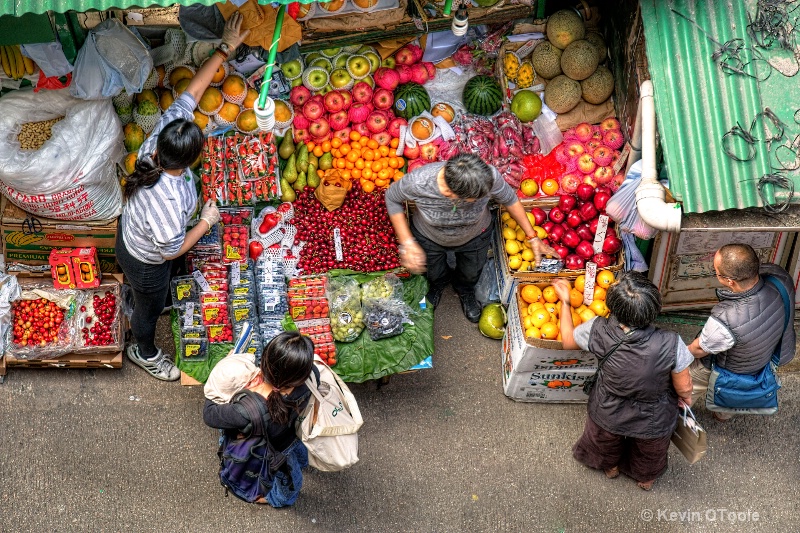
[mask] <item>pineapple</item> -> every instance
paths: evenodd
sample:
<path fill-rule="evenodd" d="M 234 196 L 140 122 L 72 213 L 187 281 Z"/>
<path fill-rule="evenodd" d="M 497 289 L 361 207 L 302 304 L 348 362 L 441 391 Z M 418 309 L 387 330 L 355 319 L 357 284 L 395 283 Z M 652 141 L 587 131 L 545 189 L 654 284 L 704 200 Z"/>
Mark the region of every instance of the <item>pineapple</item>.
<path fill-rule="evenodd" d="M 518 57 L 512 52 L 506 52 L 503 61 L 503 67 L 506 78 L 510 81 L 514 81 L 517 79 L 518 73 L 520 66 L 520 61 Z"/>
<path fill-rule="evenodd" d="M 523 63 L 518 70 L 517 76 L 516 83 L 519 88 L 525 88 L 533 86 L 534 76 L 534 72 L 533 67 L 531 63 Z"/>

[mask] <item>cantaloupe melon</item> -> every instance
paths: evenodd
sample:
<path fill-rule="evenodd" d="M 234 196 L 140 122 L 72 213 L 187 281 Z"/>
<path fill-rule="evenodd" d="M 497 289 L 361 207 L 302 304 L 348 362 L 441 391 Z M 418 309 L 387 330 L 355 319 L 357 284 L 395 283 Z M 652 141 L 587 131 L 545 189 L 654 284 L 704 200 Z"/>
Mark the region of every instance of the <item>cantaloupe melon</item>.
<path fill-rule="evenodd" d="M 566 9 L 557 12 L 548 18 L 547 22 L 546 31 L 548 40 L 558 48 L 564 50 L 572 41 L 583 39 L 585 35 L 585 26 L 581 17 L 574 10 Z"/>
<path fill-rule="evenodd" d="M 599 66 L 593 74 L 586 79 L 580 82 L 583 99 L 591 104 L 599 104 L 608 99 L 614 89 L 614 79 L 612 74 L 609 69 L 603 66 Z"/>
<path fill-rule="evenodd" d="M 593 45 L 597 49 L 598 53 L 599 62 L 603 63 L 607 57 L 608 53 L 606 44 L 604 39 L 600 33 L 595 31 L 587 33 L 585 39 Z"/>
<path fill-rule="evenodd" d="M 597 68 L 599 61 L 597 54 L 597 50 L 592 44 L 585 40 L 576 40 L 566 47 L 563 52 L 561 58 L 561 68 L 564 74 L 574 80 L 580 81 L 586 79 L 594 73 Z"/>
<path fill-rule="evenodd" d="M 541 41 L 534 49 L 531 56 L 531 62 L 536 73 L 541 77 L 547 79 L 551 79 L 562 73 L 560 60 L 561 61 L 562 50 L 556 47 L 548 41 Z"/>
<path fill-rule="evenodd" d="M 580 102 L 582 93 L 580 83 L 564 75 L 559 75 L 550 81 L 545 88 L 544 97 L 545 104 L 553 111 L 558 114 L 565 113 L 571 110 Z"/>

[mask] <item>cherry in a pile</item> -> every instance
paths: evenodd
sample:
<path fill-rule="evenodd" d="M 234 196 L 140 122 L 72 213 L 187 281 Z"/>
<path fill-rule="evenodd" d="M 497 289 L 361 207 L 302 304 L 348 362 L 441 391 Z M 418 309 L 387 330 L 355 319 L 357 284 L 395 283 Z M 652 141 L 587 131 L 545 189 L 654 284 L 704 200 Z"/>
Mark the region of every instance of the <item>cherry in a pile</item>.
<path fill-rule="evenodd" d="M 115 340 L 112 328 L 116 314 L 116 298 L 114 294 L 107 290 L 102 298 L 98 293 L 94 293 L 92 304 L 92 312 L 85 317 L 85 325 L 81 331 L 83 337 L 84 345 L 91 346 L 104 346 L 114 344 Z M 87 314 L 87 306 L 81 306 L 80 311 Z"/>

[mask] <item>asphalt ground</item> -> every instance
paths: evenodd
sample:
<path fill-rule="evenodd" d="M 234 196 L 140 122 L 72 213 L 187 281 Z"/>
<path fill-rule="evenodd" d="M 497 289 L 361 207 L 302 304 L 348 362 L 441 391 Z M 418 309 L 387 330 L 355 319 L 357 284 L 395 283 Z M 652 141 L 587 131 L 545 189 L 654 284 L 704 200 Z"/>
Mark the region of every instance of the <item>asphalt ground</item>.
<path fill-rule="evenodd" d="M 224 493 L 218 481 L 217 432 L 202 423 L 202 388 L 159 382 L 126 360 L 122 370 L 47 370 L 12 368 L 0 390 L 0 531 L 329 532 L 458 532 L 799 531 L 797 439 L 800 381 L 797 374 L 783 372 L 780 413 L 770 417 L 741 417 L 724 424 L 714 421 L 706 410 L 698 409 L 698 419 L 710 433 L 707 457 L 691 467 L 674 447 L 670 449 L 669 468 L 648 493 L 623 476 L 612 481 L 572 460 L 571 448 L 583 430 L 586 405 L 518 403 L 504 397 L 501 386 L 500 342 L 485 338 L 463 317 L 456 295 L 448 289 L 436 314 L 434 368 L 393 377 L 380 389 L 375 382 L 351 385 L 366 421 L 360 433 L 360 463 L 340 473 L 307 472 L 299 500 L 293 508 L 281 509 L 246 504 Z M 171 347 L 166 318 L 160 320 L 160 346 Z M 698 327 L 684 324 L 682 334 L 692 336 Z"/>

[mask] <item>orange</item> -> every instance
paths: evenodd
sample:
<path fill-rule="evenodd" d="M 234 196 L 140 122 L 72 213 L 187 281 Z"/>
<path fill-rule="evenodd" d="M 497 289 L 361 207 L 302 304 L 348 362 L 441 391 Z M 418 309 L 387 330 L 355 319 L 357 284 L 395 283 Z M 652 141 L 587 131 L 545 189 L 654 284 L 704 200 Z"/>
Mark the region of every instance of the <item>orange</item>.
<path fill-rule="evenodd" d="M 595 286 L 593 296 L 593 300 L 600 300 L 605 301 L 606 297 L 606 290 L 601 287 L 597 286 Z"/>
<path fill-rule="evenodd" d="M 317 157 L 322 157 L 324 153 L 324 152 L 321 146 L 317 146 L 313 149 L 312 153 Z"/>
<path fill-rule="evenodd" d="M 526 337 L 540 339 L 541 337 L 541 333 L 540 329 L 534 326 L 530 326 L 532 327 L 526 329 L 525 333 Z"/>
<path fill-rule="evenodd" d="M 244 79 L 238 76 L 228 76 L 225 80 L 222 85 L 222 92 L 227 95 L 234 97 L 240 96 L 240 95 L 245 93 L 247 88 L 245 84 Z"/>
<path fill-rule="evenodd" d="M 541 186 L 541 190 L 543 191 L 545 195 L 551 196 L 557 193 L 559 188 L 559 184 L 557 180 L 549 178 L 542 182 Z"/>
<path fill-rule="evenodd" d="M 384 179 L 380 178 L 375 180 L 375 185 L 383 188 L 388 187 L 389 183 L 390 183 L 388 179 Z"/>
<path fill-rule="evenodd" d="M 558 297 L 555 290 L 553 286 L 548 286 L 541 292 L 546 302 L 554 303 L 558 301 Z"/>
<path fill-rule="evenodd" d="M 373 161 L 372 165 L 371 163 L 371 168 L 373 172 L 379 172 L 382 168 L 382 166 L 379 161 Z"/>
<path fill-rule="evenodd" d="M 219 117 L 229 122 L 235 122 L 236 119 L 241 111 L 239 106 L 226 101 L 218 113 Z"/>
<path fill-rule="evenodd" d="M 361 182 L 362 188 L 364 192 L 369 193 L 373 192 L 375 188 L 375 184 L 372 182 L 368 180 L 362 180 Z"/>
<path fill-rule="evenodd" d="M 330 141 L 332 149 L 333 148 L 340 148 L 342 145 L 342 141 L 339 137 L 335 137 Z"/>
<path fill-rule="evenodd" d="M 349 170 L 344 170 L 341 172 L 341 176 L 342 178 L 347 180 L 351 179 L 351 174 Z"/>
<path fill-rule="evenodd" d="M 223 98 L 221 92 L 216 88 L 210 87 L 205 90 L 198 103 L 198 108 L 207 113 L 211 113 L 220 107 Z"/>
<path fill-rule="evenodd" d="M 347 161 L 346 162 L 346 168 L 350 170 L 353 170 L 355 167 L 353 162 Z"/>
<path fill-rule="evenodd" d="M 570 305 L 574 308 L 579 307 L 582 303 L 584 298 L 582 293 L 574 289 L 570 289 Z"/>
<path fill-rule="evenodd" d="M 541 326 L 540 330 L 542 339 L 550 340 L 554 340 L 558 337 L 559 333 L 559 329 L 557 325 L 551 322 L 547 322 Z"/>
<path fill-rule="evenodd" d="M 550 321 L 550 314 L 547 310 L 543 308 L 539 308 L 534 311 L 530 316 L 532 325 L 538 328 L 542 328 L 544 324 L 549 323 Z"/>
<path fill-rule="evenodd" d="M 367 179 L 371 179 L 373 175 L 373 174 L 370 168 L 366 167 L 362 172 L 362 176 Z"/>
<path fill-rule="evenodd" d="M 365 149 L 367 150 L 362 151 L 362 156 L 366 161 L 370 161 L 374 160 L 373 151 L 369 149 Z"/>
<path fill-rule="evenodd" d="M 358 141 L 361 137 L 360 133 L 357 131 L 354 130 L 350 132 L 349 137 L 350 139 L 354 141 Z"/>
<path fill-rule="evenodd" d="M 332 149 L 330 153 L 331 153 L 333 157 L 338 158 L 344 157 L 345 154 L 342 153 L 340 149 Z"/>
<path fill-rule="evenodd" d="M 348 151 L 350 152 L 346 154 L 346 158 L 348 162 L 355 163 L 359 158 L 359 154 L 355 151 Z"/>
<path fill-rule="evenodd" d="M 324 153 L 325 151 L 326 153 L 331 151 L 332 146 L 330 141 L 324 141 L 321 146 Z"/>
<path fill-rule="evenodd" d="M 355 163 L 355 167 L 358 169 L 363 169 L 365 168 L 365 164 L 364 160 L 359 157 L 359 158 L 356 159 Z"/>
<path fill-rule="evenodd" d="M 394 174 L 393 179 L 395 181 L 397 181 L 402 178 L 404 174 L 402 172 L 398 171 L 397 170 Z"/>
<path fill-rule="evenodd" d="M 325 171 L 318 169 L 317 172 L 318 177 L 320 177 L 320 178 L 324 177 Z"/>
<path fill-rule="evenodd" d="M 342 144 L 339 150 L 342 155 L 348 155 L 351 151 L 351 146 L 348 144 Z"/>
<path fill-rule="evenodd" d="M 362 136 L 358 141 L 361 147 L 367 147 L 370 140 L 372 140 L 365 136 Z"/>
<path fill-rule="evenodd" d="M 362 177 L 362 173 L 360 169 L 356 168 L 354 169 L 352 169 L 351 173 L 354 178 L 360 178 Z"/>
<path fill-rule="evenodd" d="M 603 271 L 598 272 L 596 280 L 597 285 L 598 285 L 604 289 L 608 289 L 608 288 L 614 281 L 614 273 L 610 271 L 606 270 L 601 270 Z"/>
<path fill-rule="evenodd" d="M 390 142 L 390 147 L 393 148 L 397 148 L 399 145 L 399 138 L 392 138 Z"/>
<path fill-rule="evenodd" d="M 583 293 L 585 286 L 585 277 L 584 275 L 580 275 L 575 279 L 574 286 L 575 290 L 579 291 L 579 292 Z"/>
<path fill-rule="evenodd" d="M 217 70 L 214 74 L 212 78 L 211 83 L 218 83 L 222 81 L 225 77 L 227 73 L 225 66 L 221 63 Z"/>
<path fill-rule="evenodd" d="M 524 301 L 530 304 L 539 301 L 539 299 L 542 295 L 542 291 L 534 285 L 523 285 L 520 295 Z"/>
<path fill-rule="evenodd" d="M 310 141 L 306 143 L 306 146 L 309 152 L 312 152 L 316 145 L 313 141 Z"/>
<path fill-rule="evenodd" d="M 389 160 L 389 167 L 395 169 L 399 168 L 398 161 L 396 157 L 390 157 Z"/>
<path fill-rule="evenodd" d="M 346 160 L 341 158 L 340 158 L 336 160 L 336 168 L 340 169 L 344 169 L 346 166 Z"/>
<path fill-rule="evenodd" d="M 571 313 L 572 320 L 574 328 L 575 327 L 576 327 L 582 323 L 582 321 L 578 313 L 573 310 Z"/>
<path fill-rule="evenodd" d="M 590 310 L 592 309 L 587 308 L 580 312 L 579 315 L 582 321 L 582 323 L 585 323 L 589 321 L 597 316 L 594 311 Z"/>
<path fill-rule="evenodd" d="M 593 312 L 598 316 L 606 316 L 609 312 L 608 308 L 603 300 L 595 300 L 589 305 L 589 309 Z"/>
<path fill-rule="evenodd" d="M 244 101 L 243 100 L 242 107 L 246 109 L 253 109 L 255 103 L 259 96 L 259 93 L 253 89 L 248 87 L 248 91 Z"/>
<path fill-rule="evenodd" d="M 378 147 L 379 152 L 382 157 L 387 157 L 389 154 L 390 150 L 388 146 L 382 145 Z"/>
<path fill-rule="evenodd" d="M 369 139 L 367 143 L 367 145 L 369 148 L 374 150 L 379 148 L 380 145 L 379 144 L 376 139 Z"/>

